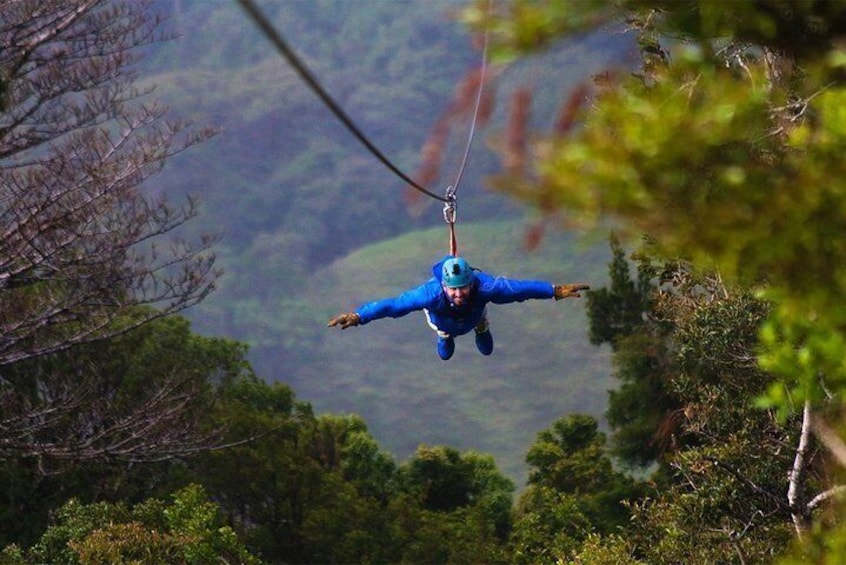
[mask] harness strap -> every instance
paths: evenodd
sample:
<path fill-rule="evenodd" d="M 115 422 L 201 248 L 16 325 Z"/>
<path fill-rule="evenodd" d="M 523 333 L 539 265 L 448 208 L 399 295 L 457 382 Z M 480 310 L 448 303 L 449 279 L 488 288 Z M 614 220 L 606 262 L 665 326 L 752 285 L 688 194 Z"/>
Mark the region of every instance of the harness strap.
<path fill-rule="evenodd" d="M 441 330 L 436 326 L 431 317 L 429 310 L 424 308 L 423 311 L 426 317 L 427 323 L 432 330 L 436 332 L 438 336 L 445 339 L 450 337 L 450 334 Z"/>
<path fill-rule="evenodd" d="M 458 256 L 456 235 L 455 234 L 455 226 L 452 222 L 449 226 L 449 251 L 450 255 L 454 256 Z"/>

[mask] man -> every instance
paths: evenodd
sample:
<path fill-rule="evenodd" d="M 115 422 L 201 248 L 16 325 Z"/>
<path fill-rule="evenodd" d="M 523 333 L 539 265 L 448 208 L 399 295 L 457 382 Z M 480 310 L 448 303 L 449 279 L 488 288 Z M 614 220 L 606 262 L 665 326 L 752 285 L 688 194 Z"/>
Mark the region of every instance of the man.
<path fill-rule="evenodd" d="M 438 333 L 437 349 L 441 359 L 447 360 L 452 357 L 455 347 L 454 337 L 475 331 L 475 342 L 480 354 L 489 355 L 493 352 L 493 341 L 486 315 L 487 303 L 503 304 L 533 299 L 561 299 L 571 297 L 580 297 L 579 291 L 590 289 L 586 284 L 555 285 L 541 281 L 516 280 L 493 276 L 471 267 L 464 258 L 447 256 L 433 266 L 434 277 L 425 283 L 396 297 L 367 303 L 354 312 L 342 314 L 329 320 L 328 326 L 344 329 L 386 317 L 397 318 L 418 310 L 424 310 L 430 327 Z"/>

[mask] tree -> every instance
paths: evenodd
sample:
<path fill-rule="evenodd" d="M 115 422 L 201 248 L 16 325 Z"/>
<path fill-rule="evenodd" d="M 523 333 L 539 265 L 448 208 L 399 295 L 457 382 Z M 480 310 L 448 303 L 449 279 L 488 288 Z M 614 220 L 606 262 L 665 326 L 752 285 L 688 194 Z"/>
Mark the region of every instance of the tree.
<path fill-rule="evenodd" d="M 830 408 L 829 397 L 842 407 L 846 385 L 846 367 L 842 362 L 846 323 L 844 262 L 846 250 L 837 234 L 843 223 L 844 197 L 841 153 L 846 137 L 842 112 L 845 95 L 841 38 L 846 28 L 846 7 L 842 3 L 734 2 L 728 11 L 724 3 L 708 1 L 624 2 L 612 6 L 602 2 L 558 3 L 511 2 L 499 4 L 489 13 L 480 4 L 465 13 L 468 20 L 488 27 L 502 57 L 545 46 L 564 33 L 612 23 L 636 32 L 642 63 L 635 73 L 609 71 L 596 79 L 595 86 L 575 90 L 553 131 L 535 135 L 532 147 L 514 142 L 507 148 L 509 162 L 524 163 L 523 169 L 512 168 L 496 184 L 549 211 L 568 210 L 570 220 L 612 219 L 630 235 L 648 234 L 662 258 L 686 258 L 699 273 L 715 273 L 730 284 L 752 289 L 770 302 L 766 320 L 758 328 L 761 347 L 755 360 L 769 377 L 764 404 L 780 408 L 780 417 L 802 412 L 802 432 L 793 438 L 796 450 L 791 477 L 802 477 L 810 471 L 803 456 L 810 426 L 835 455 L 843 446 L 829 421 L 839 421 L 841 411 Z M 802 535 L 803 519 L 796 520 L 798 534 Z"/>
<path fill-rule="evenodd" d="M 511 528 L 511 514 L 513 483 L 498 471 L 491 456 L 473 452 L 462 453 L 451 447 L 421 445 L 409 461 L 398 468 L 399 493 L 398 502 L 404 503 L 404 508 L 397 503 L 394 507 L 405 523 L 403 535 L 405 540 L 400 562 L 447 562 L 454 563 L 505 562 L 505 543 Z"/>
<path fill-rule="evenodd" d="M 279 383 L 269 385 L 255 379 L 241 381 L 226 389 L 211 416 L 218 425 L 226 424 L 226 437 L 235 441 L 244 437 L 254 437 L 253 441 L 201 455 L 186 463 L 190 480 L 203 484 L 250 550 L 271 562 L 395 562 L 393 525 L 388 505 L 394 496 L 395 464 L 377 445 L 359 416 L 315 416 L 308 404 L 296 400 L 290 388 Z"/>
<path fill-rule="evenodd" d="M 645 467 L 657 461 L 662 463 L 662 456 L 670 447 L 670 439 L 676 419 L 678 404 L 668 390 L 667 383 L 674 370 L 672 354 L 667 345 L 668 326 L 655 316 L 654 308 L 658 287 L 673 277 L 671 268 L 658 269 L 643 252 L 637 256 L 637 280 L 632 280 L 629 264 L 618 238 L 611 236 L 612 260 L 609 267 L 610 286 L 588 291 L 587 309 L 590 322 L 589 334 L 592 343 L 599 345 L 607 343 L 613 347 L 614 375 L 620 382 L 619 388 L 609 391 L 609 405 L 606 415 L 614 433 L 611 440 L 613 454 L 627 464 Z"/>
<path fill-rule="evenodd" d="M 589 416 L 577 414 L 557 419 L 549 429 L 540 432 L 525 459 L 531 466 L 528 486 L 519 499 L 514 512 L 514 527 L 508 542 L 514 563 L 534 563 L 569 562 L 591 536 L 608 536 L 621 530 L 628 525 L 630 513 L 627 505 L 642 496 L 645 487 L 626 475 L 614 470 L 605 445 L 605 435 L 599 432 L 596 420 Z"/>
<path fill-rule="evenodd" d="M 521 498 L 519 507 L 522 515 L 540 512 L 547 505 L 554 507 L 547 499 L 566 495 L 570 501 L 566 504 L 575 508 L 584 521 L 582 538 L 588 533 L 611 533 L 627 523 L 629 516 L 626 504 L 640 495 L 643 488 L 631 478 L 613 468 L 612 462 L 606 450 L 606 436 L 598 430 L 598 424 L 593 417 L 578 414 L 560 418 L 550 428 L 539 433 L 536 440 L 527 453 L 526 460 L 532 467 L 525 496 Z"/>
<path fill-rule="evenodd" d="M 793 530 L 805 538 L 814 519 L 825 525 L 834 507 L 827 502 L 842 489 L 828 469 L 829 459 L 809 434 L 808 411 L 779 420 L 777 409 L 755 405 L 773 378 L 757 364 L 758 333 L 771 307 L 744 288 L 727 288 L 716 275 L 696 275 L 676 261 L 672 284 L 663 284 L 653 303 L 650 318 L 660 319 L 666 327 L 663 338 L 673 364 L 665 382 L 666 392 L 677 405 L 671 448 L 662 455 L 665 468 L 649 496 L 633 503 L 631 520 L 623 533 L 606 541 L 595 539 L 579 550 L 587 555 L 610 553 L 623 560 L 638 559 L 646 563 L 689 561 L 693 563 L 771 561 L 787 549 Z"/>
<path fill-rule="evenodd" d="M 214 419 L 230 423 L 226 432 L 234 438 L 253 435 L 256 440 L 224 450 L 202 454 L 188 463 L 190 480 L 203 484 L 251 551 L 270 561 L 358 563 L 441 561 L 462 562 L 499 561 L 509 527 L 513 484 L 499 473 L 490 456 L 473 453 L 461 454 L 451 448 L 421 448 L 415 458 L 400 467 L 378 447 L 360 416 L 315 416 L 307 404 L 295 401 L 289 387 L 245 380 L 226 390 Z M 267 433 L 256 435 L 257 428 Z"/>
<path fill-rule="evenodd" d="M 16 547 L 7 547 L 2 554 L 3 562 L 18 565 L 49 562 L 102 564 L 113 563 L 173 563 L 200 564 L 216 562 L 229 563 L 257 564 L 262 562 L 246 550 L 229 527 L 222 525 L 217 506 L 209 501 L 204 490 L 196 485 L 191 485 L 174 494 L 170 503 L 152 498 L 131 507 L 124 504 L 98 503 L 85 505 L 74 498 L 57 510 L 55 522 L 32 548 L 23 551 Z"/>
<path fill-rule="evenodd" d="M 846 133 L 839 118 L 842 95 L 842 53 L 837 42 L 846 24 L 846 7 L 838 3 L 792 5 L 777 1 L 739 3 L 729 12 L 721 2 L 691 1 L 676 2 L 621 2 L 619 13 L 603 3 L 551 4 L 545 6 L 523 2 L 499 4 L 490 19 L 479 9 L 468 11 L 468 20 L 486 22 L 505 57 L 548 44 L 563 33 L 614 21 L 636 31 L 641 47 L 642 67 L 627 75 L 610 71 L 598 79 L 589 107 L 585 89 L 579 89 L 563 110 L 570 118 L 558 129 L 538 137 L 532 153 L 543 157 L 497 182 L 498 187 L 513 187 L 512 193 L 548 210 L 564 208 L 578 213 L 578 219 L 616 218 L 629 234 L 648 234 L 665 258 L 687 257 L 698 268 L 715 267 L 725 279 L 763 288 L 774 305 L 765 333 L 763 362 L 781 378 L 781 385 L 798 399 L 821 397 L 818 375 L 824 374 L 828 386 L 839 386 L 846 376 L 836 350 L 844 325 L 842 262 L 844 251 L 831 236 L 839 223 L 842 197 L 839 148 Z"/>
<path fill-rule="evenodd" d="M 547 486 L 531 486 L 520 497 L 514 513 L 514 527 L 509 540 L 509 549 L 513 563 L 523 564 L 569 562 L 572 554 L 576 553 L 584 541 L 590 536 L 593 529 L 590 518 L 585 515 L 575 495 L 563 492 Z"/>
<path fill-rule="evenodd" d="M 801 418 L 792 417 L 780 422 L 773 408 L 762 410 L 754 405 L 773 377 L 756 364 L 757 333 L 769 312 L 769 305 L 740 288 L 725 288 L 717 277 L 699 276 L 679 268 L 673 286 L 666 289 L 655 304 L 656 314 L 673 327 L 668 336 L 677 367 L 667 386 L 680 407 L 674 449 L 667 456 L 668 478 L 652 498 L 637 503 L 628 540 L 636 545 L 644 562 L 683 560 L 698 562 L 770 561 L 788 546 L 794 513 L 802 506 L 801 514 L 810 515 L 804 501 L 791 500 L 789 478 L 795 464 L 803 428 Z M 804 447 L 803 477 L 796 477 L 804 491 L 818 494 L 826 489 L 825 458 L 816 445 Z"/>
<path fill-rule="evenodd" d="M 224 424 L 209 417 L 225 392 L 255 378 L 244 358 L 247 349 L 240 343 L 194 335 L 187 320 L 177 315 L 149 322 L 133 332 L 95 344 L 80 345 L 66 351 L 10 365 L 2 373 L 6 384 L 0 397 L 0 408 L 4 414 L 0 444 L 0 473 L 6 486 L 0 499 L 0 543 L 30 543 L 43 532 L 49 512 L 72 496 L 82 501 L 103 500 L 137 502 L 156 493 L 171 493 L 175 461 L 222 444 Z M 244 430 L 241 441 L 262 430 Z"/>
<path fill-rule="evenodd" d="M 609 266 L 610 286 L 592 290 L 587 295 L 587 306 L 591 324 L 589 330 L 590 341 L 595 345 L 607 343 L 616 349 L 619 345 L 617 340 L 631 335 L 648 321 L 648 316 L 651 312 L 651 305 L 656 284 L 652 281 L 656 277 L 655 268 L 647 261 L 639 261 L 637 271 L 637 280 L 632 280 L 629 266 L 623 247 L 617 238 L 612 235 L 610 241 L 612 260 Z"/>
<path fill-rule="evenodd" d="M 0 122 L 0 366 L 4 367 L 0 398 L 4 418 L 0 426 L 0 456 L 8 461 L 31 457 L 37 471 L 48 475 L 92 459 L 147 461 L 188 454 L 212 445 L 212 430 L 200 430 L 197 408 L 209 389 L 208 373 L 194 372 L 189 359 L 162 366 L 154 377 L 119 362 L 131 356 L 118 344 L 101 345 L 102 349 L 68 353 L 71 349 L 117 337 L 197 303 L 211 291 L 218 275 L 209 249 L 215 238 L 203 237 L 193 243 L 177 238 L 177 230 L 197 214 L 193 200 L 175 208 L 151 182 L 169 158 L 213 134 L 166 118 L 166 111 L 135 86 L 137 62 L 149 44 L 165 38 L 158 32 L 159 20 L 149 15 L 150 2 L 27 0 L 0 4 L 0 74 L 3 86 L 3 111 Z M 131 380 L 142 373 L 147 381 Z M 106 350 L 118 357 L 103 357 Z"/>
<path fill-rule="evenodd" d="M 129 331 L 152 319 L 177 312 L 202 300 L 215 285 L 214 257 L 206 252 L 214 239 L 205 237 L 194 243 L 172 238 L 164 245 L 159 241 L 197 214 L 192 200 L 177 208 L 168 203 L 160 186 L 154 199 L 143 190 L 170 157 L 211 136 L 211 131 L 193 129 L 183 122 L 166 120 L 165 110 L 135 87 L 135 66 L 145 47 L 163 37 L 157 32 L 158 20 L 147 15 L 151 3 L 97 0 L 24 0 L 0 5 L 0 73 L 2 77 L 4 110 L 0 119 L 0 353 L 0 367 Z M 156 306 L 129 317 L 123 314 L 140 305 Z"/>
<path fill-rule="evenodd" d="M 188 321 L 179 318 L 150 321 L 144 312 L 133 315 L 146 319 L 145 327 L 96 345 L 81 345 L 71 350 L 10 365 L 4 373 L 4 386 L 0 387 L 0 403 L 7 418 L 0 427 L 0 458 L 36 457 L 44 474 L 61 472 L 66 465 L 97 459 L 131 462 L 152 461 L 187 455 L 212 446 L 220 430 L 204 429 L 204 406 L 210 405 L 218 388 L 249 373 L 244 364 L 245 346 L 224 340 L 191 335 Z"/>
<path fill-rule="evenodd" d="M 219 451 L 207 452 L 189 460 L 187 468 L 190 480 L 201 483 L 220 505 L 223 513 L 253 551 L 271 560 L 288 559 L 305 560 L 301 530 L 306 507 L 313 504 L 321 473 L 318 466 L 303 454 L 309 450 L 308 442 L 300 442 L 301 427 L 313 427 L 315 418 L 308 405 L 296 401 L 290 388 L 278 383 L 269 386 L 256 378 L 236 383 L 225 391 L 209 416 L 217 426 L 226 421 L 225 440 L 256 436 L 254 441 Z M 264 430 L 262 434 L 255 435 L 256 430 Z"/>

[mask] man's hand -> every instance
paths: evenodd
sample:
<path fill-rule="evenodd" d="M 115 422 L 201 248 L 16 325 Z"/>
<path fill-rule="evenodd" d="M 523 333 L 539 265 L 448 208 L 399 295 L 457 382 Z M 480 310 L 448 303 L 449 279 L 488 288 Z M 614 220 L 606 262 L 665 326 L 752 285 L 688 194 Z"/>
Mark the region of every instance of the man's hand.
<path fill-rule="evenodd" d="M 565 285 L 554 285 L 554 296 L 555 300 L 559 300 L 570 297 L 578 298 L 581 296 L 580 291 L 590 289 L 589 285 L 585 284 L 569 284 Z"/>
<path fill-rule="evenodd" d="M 347 328 L 359 325 L 362 321 L 358 313 L 344 313 L 329 320 L 328 327 L 340 326 L 341 329 L 347 329 Z"/>

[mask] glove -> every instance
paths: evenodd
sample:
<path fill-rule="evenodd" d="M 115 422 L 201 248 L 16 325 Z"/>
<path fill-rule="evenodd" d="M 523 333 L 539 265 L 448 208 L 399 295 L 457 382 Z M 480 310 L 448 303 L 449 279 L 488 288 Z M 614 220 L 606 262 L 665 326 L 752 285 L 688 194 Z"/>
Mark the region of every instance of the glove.
<path fill-rule="evenodd" d="M 328 327 L 340 326 L 341 329 L 346 329 L 350 327 L 356 326 L 361 323 L 361 318 L 359 314 L 355 313 L 344 313 L 329 320 Z"/>
<path fill-rule="evenodd" d="M 590 289 L 589 285 L 585 284 L 568 284 L 566 285 L 554 285 L 554 296 L 555 300 L 559 300 L 570 297 L 575 297 L 577 298 L 581 296 L 580 291 Z"/>

